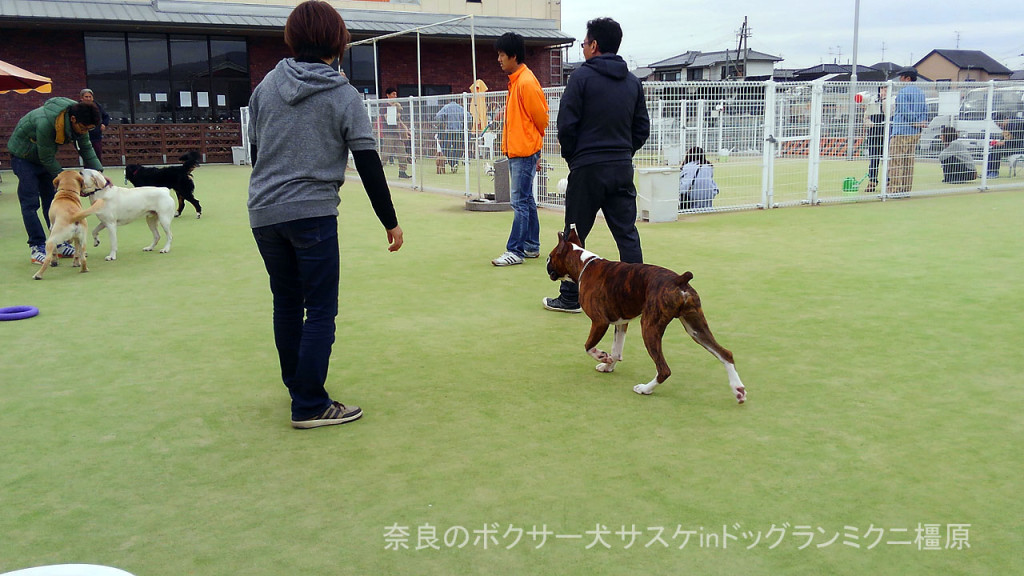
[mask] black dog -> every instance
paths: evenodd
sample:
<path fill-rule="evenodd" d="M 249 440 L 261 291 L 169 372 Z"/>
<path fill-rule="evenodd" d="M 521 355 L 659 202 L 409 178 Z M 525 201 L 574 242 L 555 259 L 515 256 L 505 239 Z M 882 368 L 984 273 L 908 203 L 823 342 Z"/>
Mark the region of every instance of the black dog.
<path fill-rule="evenodd" d="M 149 167 L 136 164 L 127 165 L 125 169 L 126 178 L 134 186 L 155 186 L 173 189 L 177 195 L 178 203 L 175 217 L 180 216 L 186 200 L 195 207 L 198 219 L 203 215 L 201 205 L 194 195 L 195 185 L 191 174 L 200 164 L 200 154 L 194 151 L 189 151 L 178 158 L 182 165 L 161 168 Z"/>

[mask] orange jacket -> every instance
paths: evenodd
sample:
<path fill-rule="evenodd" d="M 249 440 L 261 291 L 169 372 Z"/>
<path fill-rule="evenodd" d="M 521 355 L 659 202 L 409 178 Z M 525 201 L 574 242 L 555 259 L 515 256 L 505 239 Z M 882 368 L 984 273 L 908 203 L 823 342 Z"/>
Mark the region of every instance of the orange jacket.
<path fill-rule="evenodd" d="M 502 150 L 507 157 L 528 157 L 538 152 L 542 149 L 544 135 L 549 119 L 547 102 L 538 80 L 525 64 L 509 76 L 509 91 L 505 115 L 504 133 L 502 141 Z"/>

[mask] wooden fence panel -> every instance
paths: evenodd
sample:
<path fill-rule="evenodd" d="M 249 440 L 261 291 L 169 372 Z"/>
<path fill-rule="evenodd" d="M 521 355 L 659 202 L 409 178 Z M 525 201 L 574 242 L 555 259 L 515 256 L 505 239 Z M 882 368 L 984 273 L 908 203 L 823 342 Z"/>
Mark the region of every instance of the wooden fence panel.
<path fill-rule="evenodd" d="M 179 156 L 188 151 L 198 151 L 206 163 L 232 163 L 232 147 L 241 146 L 241 126 L 236 123 L 224 123 L 220 124 L 204 123 L 200 124 L 112 124 L 105 130 L 103 139 L 105 163 L 112 166 L 137 163 L 151 165 L 177 164 Z M 82 165 L 74 146 L 58 146 L 57 158 L 62 166 L 70 167 Z M 9 154 L 6 149 L 6 143 L 14 129 L 14 124 L 0 124 L 0 157 L 5 168 L 9 168 Z"/>

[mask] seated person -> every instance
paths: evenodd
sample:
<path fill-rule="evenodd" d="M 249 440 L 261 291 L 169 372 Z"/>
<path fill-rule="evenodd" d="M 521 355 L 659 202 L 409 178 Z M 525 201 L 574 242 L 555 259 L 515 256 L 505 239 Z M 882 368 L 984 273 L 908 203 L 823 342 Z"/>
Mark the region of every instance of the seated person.
<path fill-rule="evenodd" d="M 943 172 L 943 183 L 961 183 L 975 180 L 979 177 L 972 156 L 964 143 L 958 139 L 958 134 L 956 130 L 948 126 L 943 126 L 940 133 L 940 139 L 946 148 L 939 154 L 939 159 Z"/>
<path fill-rule="evenodd" d="M 680 203 L 680 209 L 684 210 L 693 209 L 711 209 L 713 198 L 720 192 L 714 180 L 713 171 L 715 167 L 708 161 L 702 148 L 698 147 L 691 147 L 686 153 L 680 175 L 679 185 Z"/>
<path fill-rule="evenodd" d="M 1002 117 L 997 123 L 1003 131 L 1003 139 L 994 141 L 989 153 L 987 172 L 987 178 L 997 178 L 1002 158 L 1008 158 L 1017 154 L 1024 154 L 1024 110 L 1019 110 L 1011 115 Z"/>

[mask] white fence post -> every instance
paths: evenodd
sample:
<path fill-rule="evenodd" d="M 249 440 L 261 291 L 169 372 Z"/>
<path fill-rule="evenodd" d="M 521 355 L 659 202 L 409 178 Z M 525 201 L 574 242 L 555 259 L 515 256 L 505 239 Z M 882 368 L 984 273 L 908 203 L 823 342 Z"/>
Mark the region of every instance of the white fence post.
<path fill-rule="evenodd" d="M 824 81 L 816 81 L 811 83 L 812 89 L 811 114 L 810 125 L 810 139 L 808 147 L 808 178 L 807 182 L 808 192 L 807 203 L 814 205 L 817 201 L 817 192 L 819 181 L 820 160 L 821 152 L 821 128 L 823 112 Z"/>
<path fill-rule="evenodd" d="M 776 112 L 776 83 L 768 79 L 765 83 L 764 128 L 764 136 L 762 144 L 762 166 L 761 207 L 767 209 L 773 208 L 773 197 L 774 167 L 778 142 L 775 136 L 776 130 L 775 122 Z"/>

